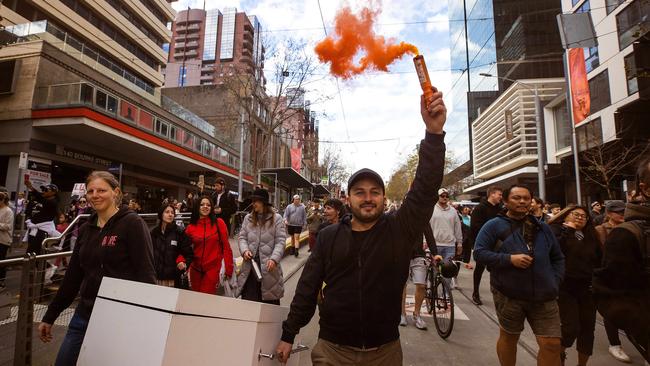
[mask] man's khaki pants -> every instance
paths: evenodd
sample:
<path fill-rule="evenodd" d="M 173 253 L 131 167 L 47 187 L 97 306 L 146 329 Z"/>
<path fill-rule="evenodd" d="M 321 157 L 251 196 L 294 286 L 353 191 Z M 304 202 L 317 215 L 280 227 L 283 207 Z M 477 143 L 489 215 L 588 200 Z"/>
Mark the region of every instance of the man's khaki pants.
<path fill-rule="evenodd" d="M 399 339 L 380 346 L 376 348 L 364 350 L 354 347 L 339 345 L 319 338 L 311 353 L 312 364 L 315 366 L 342 366 L 346 365 L 365 366 L 402 366 L 402 351 Z"/>

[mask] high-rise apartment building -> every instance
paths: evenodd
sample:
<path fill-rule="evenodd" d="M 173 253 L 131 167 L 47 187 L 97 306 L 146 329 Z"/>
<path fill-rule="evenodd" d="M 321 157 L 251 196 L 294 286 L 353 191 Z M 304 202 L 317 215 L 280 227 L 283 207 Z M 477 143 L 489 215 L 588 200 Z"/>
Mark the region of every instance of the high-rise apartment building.
<path fill-rule="evenodd" d="M 253 76 L 261 85 L 265 84 L 263 69 L 264 65 L 264 49 L 261 39 L 261 25 L 256 16 L 249 16 L 243 12 L 237 12 L 237 8 L 224 8 L 223 11 L 216 9 L 209 10 L 191 9 L 180 11 L 175 18 L 172 28 L 172 40 L 170 45 L 169 62 L 165 71 L 165 87 L 177 87 L 215 84 L 227 77 L 236 73 L 246 73 Z"/>

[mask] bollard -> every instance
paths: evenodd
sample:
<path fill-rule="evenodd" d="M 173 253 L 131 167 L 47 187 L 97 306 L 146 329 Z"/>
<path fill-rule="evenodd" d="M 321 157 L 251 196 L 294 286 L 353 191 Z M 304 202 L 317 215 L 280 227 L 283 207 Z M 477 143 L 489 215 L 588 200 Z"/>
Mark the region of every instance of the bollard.
<path fill-rule="evenodd" d="M 32 345 L 33 323 L 33 307 L 34 287 L 35 273 L 34 273 L 36 261 L 34 253 L 28 253 L 23 260 L 21 275 L 21 284 L 19 304 L 18 315 L 16 326 L 16 335 L 14 353 L 14 366 L 32 365 Z"/>

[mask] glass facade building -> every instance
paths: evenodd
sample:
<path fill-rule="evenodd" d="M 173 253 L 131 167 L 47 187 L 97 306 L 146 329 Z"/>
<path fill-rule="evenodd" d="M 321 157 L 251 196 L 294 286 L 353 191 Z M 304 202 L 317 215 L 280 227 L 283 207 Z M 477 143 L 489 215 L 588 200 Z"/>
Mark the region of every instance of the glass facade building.
<path fill-rule="evenodd" d="M 469 156 L 471 156 L 471 121 L 469 116 L 477 114 L 475 110 L 469 111 L 469 104 L 475 109 L 483 109 L 494 100 L 498 86 L 497 78 L 480 77 L 479 73 L 486 73 L 497 75 L 495 33 L 492 0 L 450 0 L 448 4 L 450 24 L 450 48 L 452 76 L 452 87 L 451 92 L 452 110 L 448 118 L 456 130 L 452 133 L 453 139 L 466 135 L 469 136 Z M 494 97 L 490 97 L 490 93 L 472 94 L 476 92 L 489 92 L 494 91 Z M 472 98 L 480 94 L 482 98 Z M 467 98 L 473 99 L 472 104 Z"/>
<path fill-rule="evenodd" d="M 218 9 L 207 10 L 206 16 L 203 55 L 203 60 L 208 61 L 215 60 L 216 55 L 216 51 L 218 31 L 218 21 L 221 14 Z"/>
<path fill-rule="evenodd" d="M 220 59 L 223 60 L 232 59 L 234 54 L 235 27 L 236 23 L 236 15 L 237 11 L 236 8 L 224 8 L 222 26 L 222 34 L 220 52 Z"/>

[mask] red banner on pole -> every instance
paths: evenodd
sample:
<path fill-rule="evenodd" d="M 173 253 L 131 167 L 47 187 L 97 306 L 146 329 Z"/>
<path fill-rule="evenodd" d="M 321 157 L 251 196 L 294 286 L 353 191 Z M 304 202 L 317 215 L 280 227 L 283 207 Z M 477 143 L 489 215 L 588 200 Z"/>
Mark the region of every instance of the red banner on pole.
<path fill-rule="evenodd" d="M 295 171 L 300 172 L 301 168 L 301 155 L 302 149 L 299 147 L 295 148 L 291 148 L 290 150 L 291 158 L 291 166 Z"/>
<path fill-rule="evenodd" d="M 583 48 L 573 48 L 569 50 L 569 66 L 572 102 L 572 111 L 574 124 L 577 124 L 583 121 L 590 113 L 590 94 L 585 62 L 584 53 Z"/>

